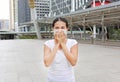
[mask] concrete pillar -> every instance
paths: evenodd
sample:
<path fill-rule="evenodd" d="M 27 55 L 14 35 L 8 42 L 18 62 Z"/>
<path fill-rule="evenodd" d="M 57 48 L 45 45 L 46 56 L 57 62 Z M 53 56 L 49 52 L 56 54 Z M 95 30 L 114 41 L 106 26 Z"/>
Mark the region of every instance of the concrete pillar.
<path fill-rule="evenodd" d="M 104 29 L 105 31 L 104 36 L 106 41 L 108 39 L 107 36 L 108 31 L 107 33 L 107 27 L 105 25 Z"/>
<path fill-rule="evenodd" d="M 85 23 L 86 19 L 85 21 L 85 15 L 83 18 L 83 26 L 84 36 L 84 40 L 86 40 L 86 30 Z"/>
<path fill-rule="evenodd" d="M 74 12 L 75 10 L 75 0 L 71 0 L 71 12 Z"/>
<path fill-rule="evenodd" d="M 100 39 L 100 35 L 99 37 L 100 33 L 100 29 L 98 28 L 97 27 L 98 39 Z"/>
<path fill-rule="evenodd" d="M 95 0 L 93 0 L 93 7 L 95 7 Z"/>
<path fill-rule="evenodd" d="M 101 23 L 102 29 L 101 35 L 102 33 L 102 40 L 104 43 L 105 39 L 105 35 L 104 37 L 105 33 L 104 28 L 105 27 L 104 22 L 104 13 L 102 13 L 102 17 L 101 21 L 102 19 Z"/>
<path fill-rule="evenodd" d="M 25 28 L 25 32 L 28 32 L 28 29 L 26 25 Z"/>
<path fill-rule="evenodd" d="M 104 26 L 102 26 L 102 41 L 105 41 L 105 36 L 104 38 L 105 31 L 104 30 Z"/>
<path fill-rule="evenodd" d="M 96 36 L 96 25 L 93 25 L 93 37 L 95 40 Z"/>
<path fill-rule="evenodd" d="M 85 0 L 82 0 L 82 4 L 84 5 L 85 4 Z"/>
<path fill-rule="evenodd" d="M 36 33 L 38 39 L 41 39 L 40 28 L 39 29 L 37 19 L 36 12 L 35 8 L 31 8 L 31 11 L 33 15 L 33 20 L 34 26 Z"/>
<path fill-rule="evenodd" d="M 83 26 L 84 36 L 84 40 L 86 40 L 86 28 L 84 24 Z"/>

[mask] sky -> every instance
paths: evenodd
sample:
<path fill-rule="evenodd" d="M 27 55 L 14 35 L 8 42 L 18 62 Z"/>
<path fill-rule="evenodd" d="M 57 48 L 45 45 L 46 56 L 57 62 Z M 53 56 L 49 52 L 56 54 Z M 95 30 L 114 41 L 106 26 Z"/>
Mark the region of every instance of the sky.
<path fill-rule="evenodd" d="M 9 0 L 1 0 L 0 5 L 0 19 L 9 19 Z"/>

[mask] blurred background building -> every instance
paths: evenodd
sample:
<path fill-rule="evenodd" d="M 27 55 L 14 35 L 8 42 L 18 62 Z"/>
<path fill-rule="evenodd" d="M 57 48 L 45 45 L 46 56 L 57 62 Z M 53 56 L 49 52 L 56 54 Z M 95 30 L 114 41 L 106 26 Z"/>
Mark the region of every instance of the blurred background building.
<path fill-rule="evenodd" d="M 9 31 L 9 20 L 4 19 L 0 19 L 0 31 Z"/>
<path fill-rule="evenodd" d="M 34 5 L 35 3 L 35 13 L 36 13 L 35 15 L 37 20 L 40 20 L 42 18 L 49 17 L 53 17 L 58 15 L 67 14 L 72 13 L 70 12 L 75 12 L 86 9 L 87 8 L 89 8 L 102 5 L 107 4 L 118 1 L 120 1 L 120 0 L 33 0 L 35 1 Z M 10 0 L 10 29 L 13 30 L 19 31 L 19 30 L 21 27 L 23 31 L 28 30 L 28 31 L 30 30 L 34 30 L 33 27 L 31 29 L 32 24 L 29 23 L 31 23 L 33 19 L 33 15 L 29 7 L 29 0 Z M 27 25 L 27 26 L 25 25 L 26 23 Z M 29 24 L 31 25 L 28 25 Z"/>
<path fill-rule="evenodd" d="M 28 32 L 32 31 L 35 32 L 35 31 L 33 20 L 35 15 L 35 19 L 38 23 L 38 27 L 41 29 L 38 31 L 42 31 L 41 30 L 46 32 L 51 30 L 50 22 L 56 17 L 62 16 L 67 17 L 70 19 L 69 16 L 70 15 L 74 14 L 73 18 L 72 16 L 74 23 L 76 23 L 72 25 L 70 30 L 75 31 L 79 31 L 79 34 L 81 29 L 81 37 L 83 33 L 84 34 L 85 34 L 85 30 L 90 30 L 87 32 L 90 32 L 89 37 L 90 38 L 91 38 L 91 34 L 93 33 L 93 28 L 96 28 L 96 29 L 94 29 L 94 33 L 96 30 L 99 32 L 97 32 L 101 39 L 101 34 L 103 37 L 103 32 L 105 29 L 106 34 L 108 34 L 114 37 L 113 35 L 116 31 L 117 30 L 119 29 L 120 25 L 118 22 L 119 19 L 117 18 L 116 20 L 116 16 L 119 16 L 119 10 L 117 7 L 117 6 L 114 7 L 114 5 L 119 5 L 117 2 L 120 2 L 120 0 L 32 0 L 34 1 L 35 9 L 34 7 L 35 13 L 32 12 L 32 9 L 29 8 L 29 0 L 10 0 L 10 28 L 11 30 L 15 30 L 17 32 Z M 102 8 L 104 8 L 107 10 L 103 12 L 105 13 L 100 14 L 100 12 L 96 12 L 99 14 L 94 13 L 94 15 L 89 13 L 90 12 L 86 12 L 87 10 L 94 11 L 92 12 L 99 10 L 102 12 L 104 9 Z M 115 7 L 118 9 L 116 10 L 110 10 L 107 8 L 111 7 L 112 9 L 112 5 L 115 9 Z M 106 19 L 111 19 L 109 18 L 113 17 L 115 19 L 113 20 L 109 20 Z M 104 21 L 104 25 L 102 21 L 105 18 L 107 21 Z M 96 20 L 94 19 L 100 19 L 97 21 L 93 21 L 91 20 Z M 106 14 L 106 16 L 104 16 L 102 15 Z M 96 33 L 93 34 L 94 36 Z M 111 5 L 106 5 L 109 4 Z M 77 23 L 74 22 L 79 22 Z M 102 26 L 105 25 L 104 27 Z M 103 19 L 101 18 L 103 17 Z M 84 20 L 85 18 L 85 22 Z M 86 26 L 85 24 L 86 22 Z M 114 31 L 115 28 L 115 32 Z M 107 7 L 108 6 L 110 7 Z M 82 13 L 83 12 L 85 13 Z M 114 15 L 115 14 L 117 15 Z M 107 18 L 106 17 L 109 17 Z M 70 23 L 70 20 L 69 21 Z M 118 34 L 117 35 L 118 37 Z M 86 38 L 86 35 L 85 36 Z"/>
<path fill-rule="evenodd" d="M 40 19 L 46 16 L 48 16 L 50 9 L 49 4 L 50 6 L 50 4 L 49 0 L 35 0 L 35 6 L 37 19 Z"/>
<path fill-rule="evenodd" d="M 33 13 L 32 15 L 30 8 L 29 7 L 29 0 L 10 0 L 10 29 L 13 30 L 18 31 L 21 29 L 18 27 L 22 26 L 23 27 L 24 32 L 26 30 L 30 30 L 29 26 L 30 25 L 26 26 L 27 25 L 21 26 L 26 23 L 28 23 L 32 22 L 33 17 Z M 49 14 L 49 4 L 50 4 L 49 0 L 35 0 L 35 11 L 36 15 L 35 13 L 37 19 L 40 19 L 44 17 Z"/>
<path fill-rule="evenodd" d="M 77 11 L 92 7 L 98 6 L 111 3 L 113 2 L 120 1 L 120 0 L 50 0 L 50 5 L 51 11 L 50 11 L 52 14 L 52 16 L 61 15 L 59 14 L 64 14 Z"/>

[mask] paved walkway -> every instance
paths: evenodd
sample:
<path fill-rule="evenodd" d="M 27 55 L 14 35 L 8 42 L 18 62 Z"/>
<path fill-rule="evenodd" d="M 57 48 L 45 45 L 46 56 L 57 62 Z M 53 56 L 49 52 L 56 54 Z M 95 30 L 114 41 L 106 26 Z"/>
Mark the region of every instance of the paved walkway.
<path fill-rule="evenodd" d="M 0 82 L 45 82 L 45 79 L 47 75 L 47 69 L 48 68 L 44 67 L 43 60 L 43 45 L 44 41 L 34 40 L 0 40 Z M 103 46 L 87 44 L 79 44 L 79 60 L 76 66 L 75 65 L 75 70 L 76 82 L 120 82 L 120 47 L 108 46 Z"/>
<path fill-rule="evenodd" d="M 94 42 L 91 40 L 83 40 L 79 39 L 78 41 L 81 43 L 89 44 L 100 45 L 109 46 L 113 46 L 120 47 L 120 40 L 118 41 L 106 40 L 108 41 L 95 40 Z"/>

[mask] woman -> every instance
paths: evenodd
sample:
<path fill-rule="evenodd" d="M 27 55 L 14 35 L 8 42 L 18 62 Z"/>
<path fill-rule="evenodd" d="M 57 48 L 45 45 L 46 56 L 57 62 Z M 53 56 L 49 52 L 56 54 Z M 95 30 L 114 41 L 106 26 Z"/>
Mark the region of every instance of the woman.
<path fill-rule="evenodd" d="M 75 78 L 72 66 L 75 66 L 78 58 L 78 44 L 76 40 L 72 39 L 67 39 L 68 22 L 65 18 L 63 18 L 59 17 L 54 20 L 52 25 L 54 33 L 54 39 L 46 41 L 44 47 L 44 63 L 46 67 L 49 67 L 47 82 L 75 82 Z"/>

